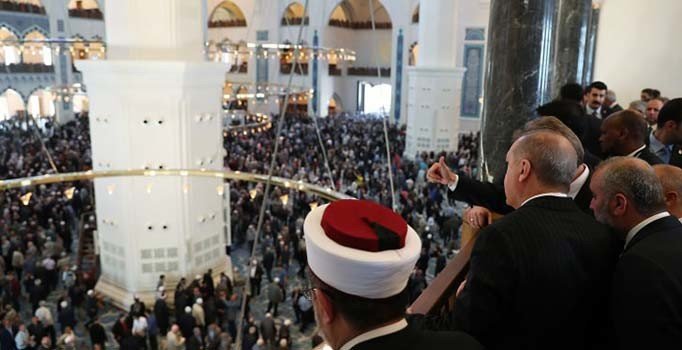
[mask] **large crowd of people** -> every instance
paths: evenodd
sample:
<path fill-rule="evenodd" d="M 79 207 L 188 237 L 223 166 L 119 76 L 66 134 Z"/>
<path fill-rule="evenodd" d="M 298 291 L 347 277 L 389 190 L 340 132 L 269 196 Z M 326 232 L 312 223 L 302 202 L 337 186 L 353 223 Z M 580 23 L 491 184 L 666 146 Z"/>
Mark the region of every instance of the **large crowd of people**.
<path fill-rule="evenodd" d="M 665 209 L 672 213 L 682 212 L 674 206 L 682 190 L 674 181 L 664 181 L 665 198 L 653 199 L 646 196 L 664 191 L 637 183 L 637 178 L 656 179 L 649 165 L 656 165 L 661 178 L 670 180 L 681 153 L 682 99 L 665 100 L 653 88 L 642 91 L 643 113 L 635 106 L 624 111 L 604 83 L 596 82 L 584 88 L 576 84 L 566 84 L 557 100 L 538 108 L 539 116 L 554 116 L 531 121 L 518 132 L 508 155 L 508 170 L 492 183 L 478 182 L 478 134 L 461 134 L 457 152 L 424 153 L 404 158 L 405 127 L 388 124 L 388 154 L 383 120 L 363 115 L 343 115 L 318 119 L 272 116 L 275 127 L 258 134 L 225 136 L 225 167 L 234 171 L 267 174 L 276 139 L 281 143 L 274 164 L 273 175 L 322 186 L 393 209 L 421 240 L 401 298 L 413 302 L 459 249 L 460 201 L 472 205 L 462 216 L 471 226 L 482 229 L 466 283 L 461 286 L 455 313 L 444 318 L 414 321 L 426 329 L 462 331 L 473 337 L 463 343 L 479 342 L 488 348 L 536 347 L 570 330 L 575 335 L 566 346 L 611 345 L 606 326 L 612 322 L 632 334 L 633 315 L 624 313 L 614 320 L 606 315 L 612 273 L 627 274 L 631 268 L 616 261 L 623 245 L 598 222 L 626 232 Z M 0 348 L 5 349 L 102 349 L 113 344 L 121 349 L 231 349 L 239 338 L 241 349 L 288 349 L 317 343 L 314 308 L 326 308 L 311 296 L 307 272 L 310 242 L 306 238 L 306 216 L 327 205 L 323 199 L 292 189 L 274 188 L 265 199 L 264 186 L 230 182 L 232 253 L 235 268 L 234 280 L 223 273 L 216 281 L 209 270 L 203 275 L 187 276 L 171 286 L 160 275 L 154 305 L 145 305 L 139 298 L 113 321 L 104 319 L 113 309 L 93 290 L 97 277 L 78 268 L 74 254 L 80 231 L 81 214 L 94 208 L 90 183 L 65 183 L 1 192 L 0 258 Z M 10 120 L 0 125 L 0 177 L 11 178 L 91 169 L 89 126 L 86 117 L 61 125 L 38 125 Z M 530 246 L 542 246 L 549 252 L 534 260 L 523 260 L 519 254 Z M 658 261 L 663 271 L 648 271 L 674 284 L 680 282 L 664 268 L 674 260 Z M 675 337 L 661 327 L 647 330 L 661 339 L 659 345 Z M 619 333 L 615 339 L 624 349 L 640 340 Z M 660 296 L 679 302 L 666 285 L 656 284 Z M 264 200 L 268 203 L 259 233 L 259 209 Z M 633 302 L 633 294 L 621 293 L 617 302 Z M 513 286 L 523 289 L 527 295 L 514 299 Z M 493 224 L 491 212 L 506 214 L 505 218 Z M 620 178 L 605 176 L 606 171 L 625 174 Z M 619 280 L 619 288 L 635 288 L 624 280 Z M 276 124 L 283 123 L 281 135 L 275 135 Z M 593 322 L 578 322 L 594 313 Z M 559 319 L 556 314 L 572 314 L 571 318 Z M 557 198 L 538 200 L 534 195 L 548 196 Z M 655 210 L 638 210 L 649 203 Z M 637 265 L 633 252 L 627 262 Z M 618 212 L 618 203 L 631 203 Z M 535 203 L 534 211 L 525 207 L 528 202 Z M 570 254 L 581 259 L 560 259 Z M 669 222 L 669 231 L 680 231 Z M 599 293 L 587 296 L 590 287 Z M 516 279 L 517 274 L 533 277 Z M 641 307 L 638 314 L 649 315 Z"/>
<path fill-rule="evenodd" d="M 0 221 L 0 236 L 2 251 L 0 262 L 0 304 L 3 323 L 5 327 L 0 335 L 0 347 L 10 349 L 49 348 L 54 345 L 72 343 L 73 339 L 70 335 L 75 324 L 74 307 L 84 303 L 86 290 L 94 286 L 95 281 L 93 276 L 78 270 L 74 263 L 75 242 L 78 237 L 80 214 L 91 209 L 92 204 L 90 184 L 86 183 L 64 183 L 38 186 L 34 188 L 5 190 L 1 192 L 2 214 Z M 0 176 L 5 179 L 61 172 L 84 171 L 91 169 L 89 126 L 87 119 L 80 119 L 58 126 L 48 123 L 40 126 L 28 120 L 14 120 L 4 121 L 0 128 Z M 51 294 L 58 305 L 47 305 Z"/>
<path fill-rule="evenodd" d="M 241 272 L 249 288 L 242 288 L 224 274 L 216 284 L 204 275 L 169 287 L 161 281 L 155 305 L 147 307 L 138 301 L 112 323 L 101 317 L 112 308 L 93 290 L 96 277 L 80 270 L 75 259 L 81 214 L 94 208 L 90 183 L 66 183 L 41 186 L 33 189 L 26 205 L 21 200 L 29 191 L 10 190 L 0 193 L 5 208 L 2 223 L 2 281 L 0 289 L 6 333 L 0 334 L 0 344 L 16 344 L 18 349 L 103 348 L 108 344 L 131 349 L 146 347 L 227 349 L 236 341 L 243 297 L 249 300 L 243 330 L 243 348 L 250 349 L 262 343 L 267 347 L 287 348 L 297 341 L 292 335 L 307 339 L 312 337 L 315 322 L 311 303 L 303 296 L 306 257 L 302 231 L 303 217 L 322 200 L 303 193 L 274 188 L 265 216 L 256 264 L 240 261 Z M 396 208 L 428 238 L 451 244 L 449 248 L 435 244 L 428 251 L 438 251 L 441 270 L 447 252 L 457 248 L 455 238 L 459 224 L 453 206 L 444 200 L 444 192 L 426 183 L 426 169 L 438 154 L 420 154 L 414 162 L 403 159 L 405 130 L 390 124 L 388 133 L 392 156 L 387 162 L 382 121 L 364 116 L 345 116 L 317 120 L 332 172 L 330 180 L 312 120 L 293 116 L 285 121 L 282 143 L 274 174 L 333 188 L 355 197 L 370 199 L 392 207 L 387 167 L 390 162 L 395 181 Z M 12 178 L 54 173 L 52 161 L 59 172 L 83 171 L 91 169 L 89 129 L 87 117 L 62 125 L 41 125 L 13 120 L 3 123 L 0 136 L 3 178 Z M 233 247 L 235 252 L 249 252 L 255 240 L 258 210 L 263 198 L 263 187 L 234 182 L 231 187 Z M 226 168 L 265 174 L 274 144 L 274 128 L 261 134 L 225 138 Z M 459 152 L 447 155 L 450 162 L 464 173 L 475 176 L 478 135 L 462 135 Z M 425 252 L 414 275 L 413 298 L 426 286 L 429 253 Z M 166 302 L 167 295 L 173 292 L 173 303 Z M 280 199 L 283 194 L 288 194 L 287 204 Z M 65 195 L 73 187 L 73 197 Z"/>

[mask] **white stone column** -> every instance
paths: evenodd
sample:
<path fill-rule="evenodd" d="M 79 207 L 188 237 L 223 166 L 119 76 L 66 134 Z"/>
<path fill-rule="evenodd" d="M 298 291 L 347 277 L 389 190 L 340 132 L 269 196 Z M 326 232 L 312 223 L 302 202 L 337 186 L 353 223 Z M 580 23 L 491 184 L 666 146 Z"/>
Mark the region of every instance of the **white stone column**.
<path fill-rule="evenodd" d="M 458 27 L 456 19 L 460 0 L 430 0 L 420 2 L 419 45 L 419 55 L 416 67 L 408 67 L 407 120 L 407 134 L 405 156 L 411 159 L 417 154 L 426 151 L 457 151 L 459 130 L 459 111 L 461 100 L 461 89 L 465 68 L 456 67 L 457 48 L 456 41 Z"/>
<path fill-rule="evenodd" d="M 78 61 L 90 98 L 90 124 L 92 139 L 94 170 L 139 169 L 222 169 L 222 131 L 221 102 L 225 65 L 203 61 L 201 2 L 182 0 L 115 0 L 106 6 L 108 59 L 101 61 Z M 191 278 L 212 268 L 214 275 L 231 268 L 225 250 L 223 203 L 218 188 L 222 188 L 222 178 L 148 177 L 97 179 L 95 189 L 98 225 L 98 244 L 102 273 L 96 288 L 122 307 L 129 307 L 135 293 L 149 305 L 153 301 L 156 282 L 160 274 L 166 274 L 169 288 L 182 276 Z"/>

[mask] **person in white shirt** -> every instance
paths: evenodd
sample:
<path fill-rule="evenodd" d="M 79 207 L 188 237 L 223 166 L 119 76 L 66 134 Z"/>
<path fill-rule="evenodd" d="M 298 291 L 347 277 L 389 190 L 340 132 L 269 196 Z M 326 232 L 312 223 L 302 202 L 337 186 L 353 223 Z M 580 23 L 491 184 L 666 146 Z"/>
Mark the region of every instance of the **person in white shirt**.
<path fill-rule="evenodd" d="M 51 326 L 54 325 L 53 317 L 52 314 L 45 301 L 40 301 L 39 306 L 35 313 L 35 316 L 39 318 L 43 325 L 47 326 Z"/>
<path fill-rule="evenodd" d="M 192 315 L 195 319 L 196 321 L 196 325 L 200 327 L 202 330 L 205 326 L 205 315 L 203 307 L 203 299 L 198 297 L 192 307 Z"/>
<path fill-rule="evenodd" d="M 148 326 L 147 320 L 143 315 L 139 315 L 134 318 L 133 322 L 132 331 L 133 336 L 136 338 L 143 349 L 146 348 L 146 338 Z"/>

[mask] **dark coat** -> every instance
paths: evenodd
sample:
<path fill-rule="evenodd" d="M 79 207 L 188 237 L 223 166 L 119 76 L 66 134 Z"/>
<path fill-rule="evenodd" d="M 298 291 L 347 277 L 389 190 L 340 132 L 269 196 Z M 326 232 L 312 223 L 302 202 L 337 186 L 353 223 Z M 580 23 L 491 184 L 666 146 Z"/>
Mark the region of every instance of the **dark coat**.
<path fill-rule="evenodd" d="M 437 349 L 470 350 L 478 350 L 483 348 L 475 339 L 468 335 L 460 332 L 441 332 L 421 331 L 409 326 L 400 331 L 376 338 L 358 344 L 351 348 L 353 350 L 380 350 L 384 349 L 389 350 Z"/>
<path fill-rule="evenodd" d="M 15 350 L 17 349 L 13 334 L 7 329 L 3 327 L 0 331 L 0 349 L 5 350 L 5 349 L 10 350 Z"/>
<path fill-rule="evenodd" d="M 157 299 L 154 306 L 154 314 L 156 318 L 159 329 L 165 334 L 169 328 L 169 310 L 166 301 L 162 299 Z"/>
<path fill-rule="evenodd" d="M 189 313 L 183 313 L 178 320 L 178 324 L 183 337 L 187 339 L 193 336 L 193 330 L 196 325 L 196 321 L 194 317 Z"/>
<path fill-rule="evenodd" d="M 464 176 L 459 176 L 458 184 L 454 191 L 448 191 L 448 197 L 452 200 L 462 201 L 470 204 L 484 207 L 494 212 L 505 215 L 513 211 L 512 207 L 506 204 L 506 196 L 503 184 L 504 173 L 499 180 L 493 183 L 480 181 Z M 590 153 L 586 152 L 584 162 L 590 170 L 590 174 L 574 199 L 579 208 L 584 212 L 590 215 L 593 215 L 590 205 L 592 197 L 592 193 L 589 188 L 589 184 L 595 168 L 599 164 L 600 159 Z"/>
<path fill-rule="evenodd" d="M 680 349 L 682 342 L 682 226 L 677 218 L 671 216 L 656 220 L 643 228 L 628 244 L 618 262 L 613 280 L 612 317 L 616 342 L 620 349 Z"/>
<path fill-rule="evenodd" d="M 583 349 L 602 346 L 607 339 L 608 301 L 611 277 L 622 245 L 609 230 L 581 211 L 570 198 L 540 197 L 530 201 L 518 209 L 480 231 L 472 252 L 466 286 L 457 299 L 449 328 L 471 334 L 488 349 Z"/>
<path fill-rule="evenodd" d="M 670 159 L 669 164 L 675 166 L 682 168 L 682 145 L 675 145 L 672 150 Z"/>
<path fill-rule="evenodd" d="M 645 147 L 644 149 L 634 155 L 638 158 L 642 160 L 643 160 L 652 166 L 658 164 L 664 164 L 664 162 L 656 155 L 650 151 L 648 147 Z"/>
<path fill-rule="evenodd" d="M 585 150 L 598 157 L 603 158 L 603 155 L 599 141 L 599 137 L 601 136 L 601 128 L 602 120 L 595 117 L 591 115 L 586 115 L 584 121 L 583 127 L 583 131 L 582 135 L 577 135 L 581 141 Z"/>
<path fill-rule="evenodd" d="M 105 330 L 103 326 L 99 323 L 92 323 L 94 324 L 90 325 L 89 330 L 90 338 L 93 344 L 99 344 L 104 345 L 107 339 L 106 331 Z"/>

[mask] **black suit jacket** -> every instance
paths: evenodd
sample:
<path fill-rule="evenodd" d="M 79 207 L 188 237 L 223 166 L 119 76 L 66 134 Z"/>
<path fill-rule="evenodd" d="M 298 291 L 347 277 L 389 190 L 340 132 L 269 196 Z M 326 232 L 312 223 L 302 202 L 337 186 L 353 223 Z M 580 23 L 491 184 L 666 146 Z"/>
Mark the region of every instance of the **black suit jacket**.
<path fill-rule="evenodd" d="M 655 154 L 649 150 L 648 146 L 641 151 L 634 155 L 636 157 L 645 161 L 651 165 L 661 164 L 665 163 Z"/>
<path fill-rule="evenodd" d="M 455 330 L 460 330 L 472 335 L 488 349 L 573 349 L 602 348 L 606 342 L 608 327 L 608 297 L 611 277 L 622 245 L 609 230 L 581 211 L 570 198 L 540 197 L 533 200 L 481 231 L 472 252 L 466 287 L 457 299 L 453 314 L 441 326 L 446 325 Z"/>
<path fill-rule="evenodd" d="M 620 349 L 682 349 L 682 225 L 677 218 L 670 216 L 655 221 L 647 225 L 630 241 L 618 262 L 613 282 L 612 317 L 617 344 Z"/>
<path fill-rule="evenodd" d="M 503 215 L 511 212 L 515 209 L 506 204 L 506 196 L 502 181 L 498 181 L 493 183 L 480 181 L 464 176 L 459 175 L 457 186 L 454 191 L 447 190 L 448 199 L 462 201 L 474 205 L 482 206 L 492 211 Z M 505 177 L 501 175 L 501 180 Z"/>
<path fill-rule="evenodd" d="M 601 129 L 602 120 L 595 117 L 591 115 L 586 115 L 584 119 L 583 126 L 583 131 L 582 135 L 577 135 L 581 141 L 585 150 L 596 156 L 600 158 L 604 157 L 599 141 L 599 138 L 601 134 Z"/>
<path fill-rule="evenodd" d="M 352 350 L 409 350 L 445 349 L 460 350 L 482 350 L 483 348 L 473 337 L 461 332 L 437 332 L 418 330 L 411 325 L 398 332 L 372 339 L 354 346 Z"/>
<path fill-rule="evenodd" d="M 623 110 L 622 106 L 621 106 L 618 104 L 617 104 L 612 107 L 610 107 L 602 106 L 601 111 L 601 115 L 603 120 L 612 114 Z"/>
<path fill-rule="evenodd" d="M 669 163 L 671 165 L 676 166 L 682 168 L 682 145 L 675 145 L 672 151 L 671 156 Z"/>
<path fill-rule="evenodd" d="M 484 207 L 494 212 L 505 215 L 515 210 L 506 203 L 506 196 L 502 181 L 492 183 L 479 181 L 460 175 L 457 186 L 454 191 L 448 191 L 448 199 L 462 201 L 470 204 Z M 600 161 L 600 159 L 586 151 L 584 161 L 590 170 L 590 174 L 574 199 L 579 208 L 584 212 L 590 215 L 593 215 L 590 205 L 592 194 L 589 185 L 594 170 Z M 500 176 L 503 180 L 504 175 Z"/>

